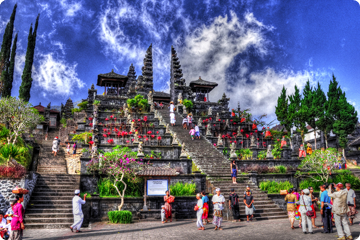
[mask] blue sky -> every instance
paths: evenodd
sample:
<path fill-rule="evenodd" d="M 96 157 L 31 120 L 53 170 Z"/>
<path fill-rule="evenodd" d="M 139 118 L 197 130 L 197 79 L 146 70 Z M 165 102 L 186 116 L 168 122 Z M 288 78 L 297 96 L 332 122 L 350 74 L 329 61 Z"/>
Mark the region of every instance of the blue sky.
<path fill-rule="evenodd" d="M 19 3 L 15 23 L 15 29 L 19 34 L 15 81 L 12 95 L 17 96 L 24 64 L 29 26 L 34 23 L 38 12 L 40 17 L 33 75 L 34 79 L 30 102 L 35 105 L 40 102 L 44 105 L 51 101 L 54 106 L 64 102 L 70 97 L 75 101 L 87 97 L 87 89 L 96 81 L 98 73 L 106 73 L 114 69 L 117 73 L 126 74 L 131 63 L 135 65 L 137 75 L 141 75 L 142 61 L 147 48 L 152 42 L 154 59 L 154 89 L 168 91 L 170 54 L 171 44 L 178 52 L 186 81 L 196 80 L 200 76 L 206 80 L 218 82 L 219 86 L 211 93 L 210 100 L 218 100 L 224 91 L 231 99 L 231 107 L 236 107 L 238 100 L 243 108 L 250 108 L 255 115 L 266 113 L 272 118 L 277 98 L 283 85 L 292 93 L 295 84 L 302 88 L 308 78 L 314 82 L 319 81 L 326 92 L 333 72 L 350 100 L 359 111 L 360 98 L 357 92 L 360 73 L 360 4 L 353 0 L 304 0 L 300 1 L 260 0 L 238 0 L 234 1 L 218 0 L 191 1 L 123 0 L 50 0 L 4 0 L 0 6 L 0 39 L 15 3 Z"/>

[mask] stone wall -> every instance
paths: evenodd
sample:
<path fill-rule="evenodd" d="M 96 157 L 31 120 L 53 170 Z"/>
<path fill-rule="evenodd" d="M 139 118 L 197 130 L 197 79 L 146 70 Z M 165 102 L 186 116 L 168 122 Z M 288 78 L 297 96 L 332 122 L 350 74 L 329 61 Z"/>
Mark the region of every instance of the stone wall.
<path fill-rule="evenodd" d="M 289 166 L 296 167 L 300 165 L 301 161 L 302 160 L 283 159 L 279 159 L 273 160 L 275 159 L 270 159 L 268 160 L 242 160 L 236 161 L 238 168 L 256 165 L 260 166 L 264 166 L 273 167 L 281 165 L 285 166 Z"/>
<path fill-rule="evenodd" d="M 29 190 L 29 194 L 25 195 L 23 205 L 25 209 L 30 199 L 33 190 L 34 190 L 36 183 L 37 179 L 37 175 L 35 172 L 31 172 L 24 177 L 20 179 L 14 179 L 4 178 L 0 179 L 0 210 L 5 211 L 10 207 L 10 199 L 15 198 L 15 194 L 12 193 L 12 190 L 17 186 Z"/>

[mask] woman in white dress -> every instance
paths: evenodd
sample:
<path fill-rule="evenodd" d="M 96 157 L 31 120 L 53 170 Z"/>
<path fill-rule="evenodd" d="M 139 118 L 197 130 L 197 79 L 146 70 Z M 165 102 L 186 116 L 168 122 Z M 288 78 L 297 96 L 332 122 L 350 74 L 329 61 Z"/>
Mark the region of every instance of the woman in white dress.
<path fill-rule="evenodd" d="M 170 120 L 171 126 L 175 126 L 176 118 L 175 117 L 175 113 L 171 112 L 170 115 Z"/>
<path fill-rule="evenodd" d="M 197 212 L 197 227 L 199 227 L 198 230 L 205 230 L 202 220 L 203 208 L 203 202 L 200 194 L 198 193 L 196 196 L 196 197 L 198 200 L 196 207 L 195 205 L 195 209 Z"/>

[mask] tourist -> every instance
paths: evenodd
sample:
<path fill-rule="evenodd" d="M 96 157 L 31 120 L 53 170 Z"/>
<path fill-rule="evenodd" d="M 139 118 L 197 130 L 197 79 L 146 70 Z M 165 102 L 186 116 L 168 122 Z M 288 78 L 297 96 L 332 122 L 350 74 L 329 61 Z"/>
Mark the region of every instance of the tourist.
<path fill-rule="evenodd" d="M 190 135 L 192 140 L 194 140 L 195 134 L 195 130 L 192 126 L 189 132 Z"/>
<path fill-rule="evenodd" d="M 295 203 L 297 200 L 297 198 L 292 188 L 290 188 L 287 195 L 285 197 L 285 202 L 287 202 L 287 209 L 289 220 L 291 225 L 291 229 L 295 229 L 294 225 L 295 219 L 295 212 L 296 210 Z"/>
<path fill-rule="evenodd" d="M 71 146 L 69 141 L 67 145 L 67 154 L 70 155 L 70 150 Z"/>
<path fill-rule="evenodd" d="M 210 222 L 208 219 L 209 207 L 208 202 L 209 204 L 209 199 L 205 192 L 206 191 L 203 191 L 201 192 L 203 204 L 203 212 L 202 219 L 205 225 Z"/>
<path fill-rule="evenodd" d="M 331 219 L 331 200 L 329 196 L 328 195 L 328 191 L 326 190 L 326 186 L 325 184 L 321 186 L 320 187 L 321 192 L 322 191 L 320 200 L 321 202 L 321 207 L 320 212 L 322 216 L 324 229 L 323 232 L 324 233 L 332 233 L 333 231 L 333 227 Z"/>
<path fill-rule="evenodd" d="M 192 115 L 190 112 L 187 116 L 187 122 L 189 127 L 191 128 L 192 126 Z"/>
<path fill-rule="evenodd" d="M 56 156 L 59 148 L 59 142 L 57 138 L 58 137 L 55 137 L 52 144 L 52 153 L 54 154 L 54 158 Z"/>
<path fill-rule="evenodd" d="M 253 218 L 253 211 L 254 213 L 253 204 L 254 200 L 252 194 L 251 196 L 249 189 L 248 191 L 247 189 L 246 194 L 244 198 L 245 209 L 245 213 L 247 217 L 247 222 L 249 222 L 249 217 L 251 222 Z"/>
<path fill-rule="evenodd" d="M 161 219 L 163 225 L 165 222 L 166 216 L 165 209 L 165 205 L 162 205 L 161 208 L 162 208 L 161 211 Z"/>
<path fill-rule="evenodd" d="M 235 192 L 234 188 L 233 188 L 230 190 L 231 192 L 229 196 L 229 209 L 232 210 L 234 220 L 232 221 L 235 222 L 240 221 L 239 198 L 237 194 Z"/>
<path fill-rule="evenodd" d="M 196 196 L 197 201 L 197 205 L 195 207 L 195 211 L 197 211 L 197 227 L 199 227 L 198 230 L 205 230 L 202 220 L 203 210 L 203 202 L 200 194 L 198 193 Z"/>
<path fill-rule="evenodd" d="M 200 139 L 200 132 L 199 128 L 197 124 L 195 124 L 195 129 L 194 127 L 195 131 L 195 137 L 199 139 Z"/>
<path fill-rule="evenodd" d="M 163 108 L 163 104 L 162 101 L 159 105 L 162 110 Z"/>
<path fill-rule="evenodd" d="M 248 186 L 247 184 L 246 189 L 244 192 L 244 198 L 245 196 L 247 191 L 251 192 L 250 193 L 251 196 L 252 194 L 252 192 L 249 185 Z"/>
<path fill-rule="evenodd" d="M 302 228 L 301 221 L 302 223 L 301 217 L 301 213 L 299 211 L 300 205 L 297 205 L 296 208 L 297 211 L 299 216 L 299 228 Z M 297 188 L 295 187 L 293 188 L 294 194 L 295 196 L 296 194 L 297 200 L 297 202 L 300 198 L 300 194 L 297 192 Z"/>
<path fill-rule="evenodd" d="M 170 114 L 170 120 L 171 126 L 175 126 L 176 118 L 175 119 L 175 114 L 176 113 L 172 112 Z"/>
<path fill-rule="evenodd" d="M 77 156 L 76 155 L 77 146 L 76 142 L 74 142 L 73 147 L 73 157 Z"/>
<path fill-rule="evenodd" d="M 80 229 L 83 222 L 84 216 L 82 210 L 82 205 L 86 203 L 86 198 L 87 194 L 85 192 L 83 199 L 80 198 L 80 190 L 75 190 L 75 195 L 72 200 L 73 210 L 74 219 L 74 223 L 71 227 L 70 225 L 70 230 L 73 232 L 75 229 L 76 233 L 81 232 Z"/>
<path fill-rule="evenodd" d="M 220 188 L 215 189 L 216 193 L 213 197 L 212 200 L 214 208 L 214 212 L 213 223 L 215 226 L 215 230 L 224 230 L 221 228 L 221 224 L 223 219 L 223 204 L 225 203 L 225 199 L 223 195 L 221 195 L 221 193 Z"/>
<path fill-rule="evenodd" d="M 172 111 L 173 113 L 175 108 L 173 101 L 171 101 L 170 104 L 169 109 L 171 114 Z"/>
<path fill-rule="evenodd" d="M 302 219 L 302 229 L 304 234 L 307 234 L 306 229 L 306 223 L 308 226 L 308 232 L 311 234 L 313 234 L 312 224 L 311 219 L 307 214 L 308 210 L 309 211 L 313 209 L 311 208 L 312 202 L 310 196 L 310 192 L 308 189 L 304 189 L 303 192 L 304 194 L 300 196 L 300 198 L 298 202 L 296 203 L 300 205 L 299 212 L 301 213 Z"/>
<path fill-rule="evenodd" d="M 344 189 L 348 192 L 347 199 L 347 204 L 349 208 L 348 216 L 349 216 L 350 225 L 353 225 L 353 220 L 356 216 L 357 212 L 356 207 L 356 197 L 355 192 L 352 188 L 351 190 L 351 185 L 350 183 L 346 183 L 346 189 Z"/>
<path fill-rule="evenodd" d="M 231 175 L 233 184 L 237 184 L 236 178 L 237 178 L 238 167 L 237 166 L 235 158 L 234 161 L 233 159 L 230 165 L 231 171 Z"/>
<path fill-rule="evenodd" d="M 4 213 L 0 211 L 0 238 L 7 240 L 9 237 L 9 229 L 8 231 L 9 225 L 4 217 Z"/>
<path fill-rule="evenodd" d="M 16 195 L 16 201 L 17 201 L 13 208 L 14 213 L 11 222 L 11 230 L 10 239 L 13 240 L 22 240 L 23 235 L 23 231 L 25 228 L 25 226 L 23 220 L 24 213 L 24 209 L 21 203 L 24 201 L 24 197 L 23 194 L 20 194 Z"/>
<path fill-rule="evenodd" d="M 336 186 L 336 192 L 332 193 L 331 194 L 332 187 L 330 184 L 328 192 L 328 197 L 331 197 L 333 200 L 333 207 L 332 209 L 335 221 L 335 223 L 338 235 L 338 240 L 353 239 L 350 230 L 347 218 L 347 208 L 348 210 L 347 201 L 348 191 L 343 189 L 343 184 L 339 182 Z"/>
<path fill-rule="evenodd" d="M 316 209 L 318 209 L 317 204 L 318 206 L 317 201 L 318 203 L 319 199 L 315 197 L 313 192 L 313 190 L 314 192 L 313 187 L 309 187 L 311 201 L 312 201 L 311 207 L 314 213 L 314 215 L 315 216 L 311 217 L 312 225 L 313 228 L 319 228 L 315 225 L 316 213 Z"/>
<path fill-rule="evenodd" d="M 174 202 L 175 198 L 174 196 L 170 195 L 169 191 L 168 189 L 165 193 L 166 195 L 164 196 L 165 208 L 166 221 L 164 222 L 167 222 L 170 217 L 170 222 L 172 222 L 172 203 Z"/>
<path fill-rule="evenodd" d="M 184 119 L 183 117 L 182 126 L 183 124 L 183 129 L 188 129 L 187 126 L 188 122 L 187 121 L 187 117 L 185 117 Z"/>

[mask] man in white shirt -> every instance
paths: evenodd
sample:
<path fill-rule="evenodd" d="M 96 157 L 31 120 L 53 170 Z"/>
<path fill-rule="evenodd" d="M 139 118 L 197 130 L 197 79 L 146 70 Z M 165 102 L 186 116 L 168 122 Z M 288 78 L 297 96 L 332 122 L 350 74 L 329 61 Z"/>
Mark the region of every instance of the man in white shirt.
<path fill-rule="evenodd" d="M 353 225 L 353 220 L 356 216 L 357 211 L 356 208 L 356 197 L 355 192 L 352 188 L 351 190 L 351 185 L 350 183 L 346 183 L 346 189 L 344 189 L 348 192 L 347 197 L 347 204 L 349 208 L 350 212 L 348 215 L 349 217 L 350 225 Z"/>
<path fill-rule="evenodd" d="M 73 207 L 74 223 L 70 228 L 73 233 L 74 229 L 76 232 L 81 232 L 80 229 L 83 222 L 84 216 L 82 210 L 82 205 L 85 204 L 86 201 L 85 201 L 87 194 L 84 194 L 84 198 L 83 201 L 80 197 L 80 190 L 75 190 L 75 195 L 72 201 Z"/>
<path fill-rule="evenodd" d="M 201 139 L 200 138 L 200 131 L 198 125 L 195 124 L 195 138 Z"/>
<path fill-rule="evenodd" d="M 0 211 L 0 231 L 5 231 L 4 236 L 3 240 L 4 239 L 8 239 L 9 237 L 9 231 L 10 223 L 9 225 L 4 217 L 4 213 Z M 2 239 L 1 237 L 0 235 L 0 239 Z"/>
<path fill-rule="evenodd" d="M 223 219 L 223 211 L 224 207 L 223 206 L 225 202 L 225 199 L 223 195 L 221 195 L 220 188 L 217 188 L 216 191 L 216 195 L 213 196 L 212 199 L 213 204 L 214 208 L 214 212 L 213 223 L 215 226 L 215 230 L 219 229 L 220 230 L 224 230 L 221 228 L 221 224 Z"/>

